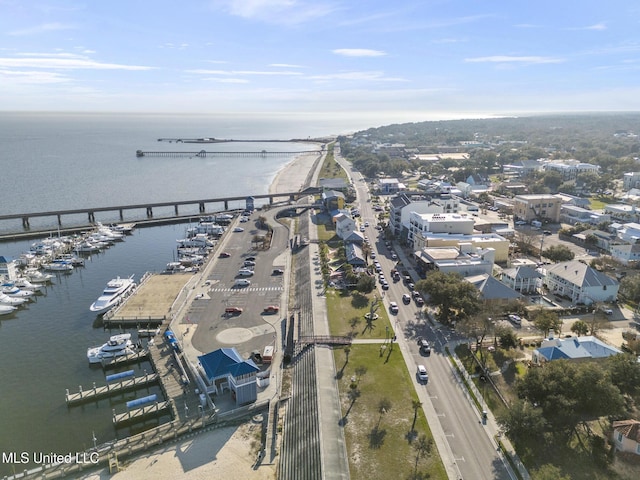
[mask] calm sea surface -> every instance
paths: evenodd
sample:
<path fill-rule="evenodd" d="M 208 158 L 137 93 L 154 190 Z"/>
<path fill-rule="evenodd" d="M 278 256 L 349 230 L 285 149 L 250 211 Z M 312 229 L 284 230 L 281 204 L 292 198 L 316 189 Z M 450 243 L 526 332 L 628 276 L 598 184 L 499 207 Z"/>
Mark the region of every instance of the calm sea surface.
<path fill-rule="evenodd" d="M 261 119 L 142 115 L 38 114 L 18 114 L 0 113 L 0 162 L 3 167 L 1 214 L 183 200 L 266 193 L 274 176 L 292 157 L 135 158 L 135 150 L 163 150 L 296 151 L 310 149 L 308 145 L 286 143 L 172 144 L 156 141 L 160 137 L 185 138 L 280 139 L 303 138 L 335 133 L 335 129 L 309 122 Z M 137 280 L 147 271 L 160 271 L 173 259 L 177 238 L 184 237 L 185 225 L 138 229 L 124 241 L 87 260 L 86 265 L 69 274 L 59 275 L 45 293 L 10 317 L 0 317 L 0 452 L 59 453 L 64 454 L 91 448 L 93 434 L 99 443 L 126 436 L 130 430 L 115 430 L 111 422 L 112 408 L 124 412 L 126 401 L 136 397 L 134 393 L 68 409 L 64 401 L 65 390 L 105 384 L 102 368 L 90 368 L 86 358 L 86 348 L 105 342 L 111 332 L 93 326 L 95 318 L 87 309 L 112 277 L 134 275 Z M 30 248 L 31 241 L 0 243 L 0 255 L 15 257 Z M 24 466 L 0 463 L 0 476 L 23 470 Z M 140 375 L 149 365 L 142 364 L 138 369 Z M 157 393 L 157 387 L 151 387 L 149 393 Z"/>

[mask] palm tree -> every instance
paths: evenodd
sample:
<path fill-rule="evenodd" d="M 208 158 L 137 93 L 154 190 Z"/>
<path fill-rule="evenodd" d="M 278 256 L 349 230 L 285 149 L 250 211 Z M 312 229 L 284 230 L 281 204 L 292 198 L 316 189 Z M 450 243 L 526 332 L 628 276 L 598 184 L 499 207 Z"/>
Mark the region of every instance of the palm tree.
<path fill-rule="evenodd" d="M 415 424 L 417 420 L 417 411 L 422 407 L 422 403 L 417 399 L 413 399 L 412 402 L 412 407 L 414 411 L 414 418 L 412 424 L 411 431 L 414 431 L 415 427 Z"/>
<path fill-rule="evenodd" d="M 416 450 L 416 458 L 414 470 L 414 474 L 417 473 L 418 463 L 421 458 L 425 456 L 430 452 L 432 448 L 433 440 L 431 439 L 427 439 L 426 435 L 422 434 L 414 445 L 414 447 Z"/>

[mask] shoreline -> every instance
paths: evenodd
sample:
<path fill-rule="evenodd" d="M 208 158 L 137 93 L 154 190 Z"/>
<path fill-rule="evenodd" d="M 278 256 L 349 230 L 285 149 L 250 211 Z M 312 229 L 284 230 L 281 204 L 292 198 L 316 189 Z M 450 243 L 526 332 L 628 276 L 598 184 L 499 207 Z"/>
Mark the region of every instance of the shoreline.
<path fill-rule="evenodd" d="M 122 470 L 114 474 L 110 474 L 107 467 L 84 476 L 83 480 L 105 480 L 109 478 L 121 480 L 148 478 L 169 479 L 181 478 L 191 480 L 201 480 L 213 478 L 222 478 L 232 472 L 242 478 L 254 480 L 268 480 L 276 478 L 276 464 L 261 464 L 257 469 L 254 465 L 255 454 L 252 450 L 255 439 L 255 424 L 248 421 L 236 427 L 224 427 L 203 432 L 169 445 L 164 445 L 135 457 L 124 459 L 121 465 Z M 298 155 L 277 172 L 268 189 L 268 193 L 293 192 L 302 188 L 311 170 L 321 154 L 317 155 Z"/>

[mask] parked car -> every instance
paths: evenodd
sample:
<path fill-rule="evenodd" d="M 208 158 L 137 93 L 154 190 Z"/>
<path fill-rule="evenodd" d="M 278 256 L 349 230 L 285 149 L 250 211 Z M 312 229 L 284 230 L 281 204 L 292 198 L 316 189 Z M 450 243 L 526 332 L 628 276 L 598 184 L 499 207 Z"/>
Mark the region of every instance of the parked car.
<path fill-rule="evenodd" d="M 517 325 L 521 325 L 521 317 L 517 315 L 513 314 L 509 314 L 508 317 L 508 318 L 513 324 Z"/>
<path fill-rule="evenodd" d="M 386 280 L 381 283 L 381 287 L 383 290 L 387 290 L 389 289 L 389 285 L 387 281 Z"/>
<path fill-rule="evenodd" d="M 409 304 L 411 301 L 411 296 L 408 294 L 403 294 L 402 299 L 403 303 L 405 304 Z"/>
<path fill-rule="evenodd" d="M 237 232 L 236 233 L 240 232 L 244 232 L 244 229 L 241 227 L 235 227 L 233 230 L 233 232 Z"/>
<path fill-rule="evenodd" d="M 248 286 L 251 284 L 250 280 L 246 279 L 236 279 L 234 283 L 235 286 L 239 287 L 243 287 Z"/>
<path fill-rule="evenodd" d="M 420 382 L 427 383 L 428 381 L 428 376 L 427 371 L 425 366 L 421 364 L 417 366 L 417 375 Z"/>
<path fill-rule="evenodd" d="M 241 276 L 252 276 L 254 273 L 254 271 L 249 269 L 243 268 L 238 271 L 238 275 Z"/>
<path fill-rule="evenodd" d="M 219 254 L 219 258 L 229 258 L 231 255 L 227 252 L 222 252 Z"/>
<path fill-rule="evenodd" d="M 389 309 L 392 314 L 396 314 L 399 312 L 399 308 L 397 303 L 395 302 L 390 302 L 389 305 Z"/>
<path fill-rule="evenodd" d="M 240 314 L 243 312 L 243 309 L 239 307 L 235 307 L 231 306 L 233 307 L 226 307 L 225 309 L 225 313 L 233 315 Z"/>
<path fill-rule="evenodd" d="M 284 270 L 282 269 L 275 269 L 272 271 L 272 275 L 280 275 L 284 274 Z"/>
<path fill-rule="evenodd" d="M 243 259 L 246 261 L 256 261 L 256 257 L 254 256 L 248 256 Z"/>
<path fill-rule="evenodd" d="M 275 305 L 270 305 L 266 307 L 265 307 L 263 311 L 263 313 L 268 314 L 274 314 L 279 312 L 279 307 Z"/>
<path fill-rule="evenodd" d="M 419 296 L 415 298 L 415 300 L 416 304 L 421 307 L 424 305 L 424 299 L 420 296 Z"/>
<path fill-rule="evenodd" d="M 249 260 L 245 260 L 243 264 L 246 267 L 255 266 L 257 262 Z"/>
<path fill-rule="evenodd" d="M 523 220 L 519 220 L 515 222 L 515 225 L 522 226 L 522 225 L 526 225 L 527 223 L 527 222 Z"/>

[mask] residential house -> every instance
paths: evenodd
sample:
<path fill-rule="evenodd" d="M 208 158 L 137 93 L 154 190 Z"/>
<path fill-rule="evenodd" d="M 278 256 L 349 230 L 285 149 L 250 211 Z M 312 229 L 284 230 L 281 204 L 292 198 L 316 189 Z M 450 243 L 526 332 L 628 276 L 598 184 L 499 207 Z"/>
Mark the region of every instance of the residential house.
<path fill-rule="evenodd" d="M 345 195 L 341 192 L 333 190 L 325 190 L 321 196 L 323 205 L 327 211 L 338 210 L 343 209 L 345 204 Z"/>
<path fill-rule="evenodd" d="M 479 275 L 465 277 L 465 280 L 474 285 L 478 290 L 480 294 L 480 298 L 487 303 L 505 303 L 522 298 L 522 295 L 499 281 L 489 274 L 481 274 Z"/>
<path fill-rule="evenodd" d="M 362 248 L 358 244 L 354 243 L 345 243 L 345 251 L 347 262 L 351 265 L 355 267 L 361 267 L 366 266 L 366 260 Z"/>
<path fill-rule="evenodd" d="M 502 272 L 500 279 L 502 283 L 517 292 L 524 294 L 535 294 L 541 286 L 543 275 L 533 268 L 526 266 L 517 266 L 519 267 L 504 269 Z"/>
<path fill-rule="evenodd" d="M 589 305 L 598 302 L 611 302 L 616 300 L 619 288 L 619 282 L 579 261 L 574 260 L 551 265 L 547 267 L 544 283 L 551 293 L 569 298 L 573 303 Z"/>
<path fill-rule="evenodd" d="M 350 216 L 340 213 L 333 218 L 335 223 L 336 235 L 343 240 L 344 240 L 352 234 L 350 233 L 357 231 L 357 227 L 355 222 Z"/>
<path fill-rule="evenodd" d="M 378 186 L 380 193 L 385 194 L 394 194 L 400 191 L 405 189 L 404 184 L 400 183 L 397 178 L 383 178 L 378 180 Z"/>
<path fill-rule="evenodd" d="M 198 356 L 198 370 L 203 376 L 207 394 L 223 394 L 225 390 L 230 391 L 238 406 L 257 401 L 257 373 L 259 369 L 252 360 L 242 358 L 236 349 L 232 347 L 219 349 L 204 355 Z"/>
<path fill-rule="evenodd" d="M 614 421 L 612 425 L 613 429 L 612 439 L 616 449 L 618 451 L 640 455 L 640 421 L 633 419 L 628 420 Z"/>
<path fill-rule="evenodd" d="M 539 365 L 549 361 L 562 359 L 571 360 L 580 360 L 604 358 L 622 353 L 620 350 L 605 343 L 594 336 L 572 337 L 563 339 L 554 338 L 553 330 L 547 339 L 543 340 L 540 347 L 532 352 L 532 363 Z"/>

